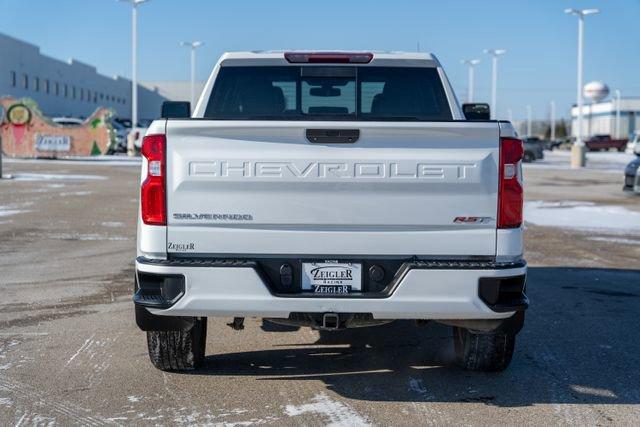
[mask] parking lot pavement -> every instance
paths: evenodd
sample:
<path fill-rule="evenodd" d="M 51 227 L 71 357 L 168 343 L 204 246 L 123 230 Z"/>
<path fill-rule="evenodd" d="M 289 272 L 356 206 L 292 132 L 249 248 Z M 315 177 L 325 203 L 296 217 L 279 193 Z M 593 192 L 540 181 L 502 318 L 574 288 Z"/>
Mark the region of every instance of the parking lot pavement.
<path fill-rule="evenodd" d="M 4 170 L 16 179 L 0 181 L 0 425 L 206 424 L 233 425 L 270 424 L 280 425 L 553 424 L 636 424 L 640 416 L 640 330 L 640 230 L 618 225 L 639 212 L 640 198 L 621 193 L 621 175 L 599 170 L 573 171 L 550 167 L 525 167 L 527 210 L 535 221 L 526 225 L 526 244 L 530 270 L 527 287 L 532 303 L 509 370 L 499 374 L 467 373 L 454 367 L 449 329 L 435 324 L 419 327 L 410 322 L 398 322 L 381 327 L 324 334 L 307 329 L 281 331 L 256 319 L 247 320 L 245 331 L 237 332 L 226 326 L 227 319 L 209 319 L 206 368 L 187 374 L 161 373 L 148 362 L 144 334 L 135 327 L 131 299 L 137 204 L 137 166 L 40 162 L 7 162 Z M 558 221 L 568 215 L 576 221 Z"/>

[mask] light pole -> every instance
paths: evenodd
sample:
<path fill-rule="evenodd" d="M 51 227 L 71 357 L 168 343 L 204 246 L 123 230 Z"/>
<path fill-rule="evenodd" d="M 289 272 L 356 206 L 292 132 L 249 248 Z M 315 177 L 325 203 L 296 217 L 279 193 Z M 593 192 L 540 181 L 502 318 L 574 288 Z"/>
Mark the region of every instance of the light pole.
<path fill-rule="evenodd" d="M 555 141 L 556 134 L 555 130 L 556 126 L 556 108 L 555 101 L 551 101 L 549 105 L 550 111 L 550 138 L 552 142 Z"/>
<path fill-rule="evenodd" d="M 204 44 L 200 41 L 194 41 L 192 42 L 181 42 L 181 45 L 184 46 L 189 47 L 191 51 L 190 62 L 191 60 L 190 83 L 190 95 L 191 109 L 195 108 L 195 80 L 196 58 L 196 49 Z"/>
<path fill-rule="evenodd" d="M 472 104 L 474 96 L 474 66 L 480 63 L 480 59 L 470 59 L 468 60 L 462 60 L 461 63 L 467 65 L 468 65 L 468 89 L 467 102 Z"/>
<path fill-rule="evenodd" d="M 507 112 L 508 121 L 512 123 L 513 125 L 513 113 L 511 108 L 509 108 L 508 107 Z"/>
<path fill-rule="evenodd" d="M 527 105 L 526 107 L 527 115 L 527 136 L 529 136 L 530 137 L 532 133 L 532 109 L 531 105 Z"/>
<path fill-rule="evenodd" d="M 498 56 L 502 55 L 506 53 L 506 49 L 485 49 L 483 52 L 492 56 L 492 82 L 491 105 L 491 118 L 496 119 L 497 92 L 497 68 Z"/>
<path fill-rule="evenodd" d="M 616 114 L 615 139 L 620 139 L 621 117 L 620 103 L 621 101 L 621 94 L 620 90 L 617 89 L 613 92 L 615 92 L 616 101 Z"/>
<path fill-rule="evenodd" d="M 571 165 L 572 168 L 580 168 L 586 166 L 586 159 L 584 142 L 582 141 L 583 97 L 583 45 L 584 23 L 584 16 L 599 13 L 599 9 L 565 9 L 565 13 L 578 16 L 579 20 L 578 27 L 578 46 L 577 69 L 577 125 L 576 140 L 572 146 Z"/>
<path fill-rule="evenodd" d="M 132 47 L 131 51 L 132 57 L 132 81 L 131 104 L 131 116 L 132 128 L 138 125 L 138 108 L 137 75 L 137 6 L 150 0 L 118 0 L 125 2 L 130 3 L 132 7 L 132 24 L 131 41 Z"/>

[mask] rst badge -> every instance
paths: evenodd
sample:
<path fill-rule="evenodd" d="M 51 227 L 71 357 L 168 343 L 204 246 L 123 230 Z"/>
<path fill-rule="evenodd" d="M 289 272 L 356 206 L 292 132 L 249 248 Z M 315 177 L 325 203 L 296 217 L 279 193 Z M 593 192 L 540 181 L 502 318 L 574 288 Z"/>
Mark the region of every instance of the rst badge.
<path fill-rule="evenodd" d="M 303 263 L 302 286 L 302 291 L 309 291 L 320 294 L 339 294 L 353 292 L 360 292 L 362 288 L 362 284 L 361 275 L 362 267 L 360 263 L 349 263 L 333 261 L 324 261 L 326 262 Z"/>
<path fill-rule="evenodd" d="M 457 224 L 487 224 L 492 222 L 495 220 L 491 217 L 466 216 L 460 216 L 454 218 L 453 222 Z"/>

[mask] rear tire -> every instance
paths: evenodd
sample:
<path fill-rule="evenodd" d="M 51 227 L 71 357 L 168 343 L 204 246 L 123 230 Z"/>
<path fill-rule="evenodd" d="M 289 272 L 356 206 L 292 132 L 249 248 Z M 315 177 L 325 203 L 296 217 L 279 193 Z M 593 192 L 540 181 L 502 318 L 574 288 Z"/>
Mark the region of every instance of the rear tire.
<path fill-rule="evenodd" d="M 535 158 L 535 157 L 532 153 L 528 152 L 525 152 L 523 157 L 523 161 L 526 163 L 533 162 Z"/>
<path fill-rule="evenodd" d="M 192 370 L 201 366 L 204 360 L 206 344 L 207 318 L 196 318 L 192 329 L 181 331 L 148 331 L 147 336 L 148 348 L 150 360 L 156 368 L 165 371 L 171 371 Z"/>
<path fill-rule="evenodd" d="M 514 350 L 515 344 L 515 334 L 493 333 L 477 333 L 471 332 L 467 329 L 458 327 L 453 327 L 453 333 L 454 345 L 458 363 L 464 370 L 484 372 L 496 372 L 505 370 L 510 364 Z"/>

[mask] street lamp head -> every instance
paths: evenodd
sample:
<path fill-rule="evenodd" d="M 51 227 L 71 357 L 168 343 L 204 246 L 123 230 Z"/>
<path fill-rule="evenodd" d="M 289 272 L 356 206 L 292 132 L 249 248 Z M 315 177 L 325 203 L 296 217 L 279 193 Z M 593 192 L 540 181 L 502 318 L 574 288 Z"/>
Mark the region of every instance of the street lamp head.
<path fill-rule="evenodd" d="M 497 56 L 505 54 L 508 51 L 505 49 L 486 49 L 485 48 L 484 53 L 489 54 L 493 56 Z"/>
<path fill-rule="evenodd" d="M 150 1 L 148 0 L 118 0 L 118 1 L 132 4 L 132 6 L 136 6 L 143 3 Z"/>
<path fill-rule="evenodd" d="M 474 66 L 480 63 L 481 61 L 478 59 L 467 59 L 465 60 L 461 60 L 461 63 L 466 65 L 473 66 Z"/>
<path fill-rule="evenodd" d="M 566 14 L 575 15 L 581 17 L 592 14 L 596 14 L 600 12 L 600 10 L 596 8 L 586 9 L 579 9 L 569 8 L 564 11 Z"/>
<path fill-rule="evenodd" d="M 195 49 L 203 45 L 204 43 L 200 41 L 188 42 L 184 41 L 180 43 L 182 47 L 183 46 L 190 47 Z"/>

